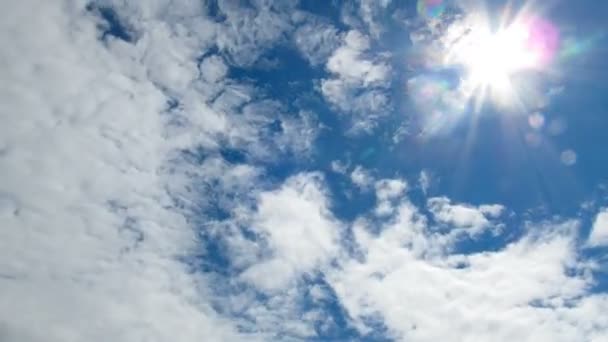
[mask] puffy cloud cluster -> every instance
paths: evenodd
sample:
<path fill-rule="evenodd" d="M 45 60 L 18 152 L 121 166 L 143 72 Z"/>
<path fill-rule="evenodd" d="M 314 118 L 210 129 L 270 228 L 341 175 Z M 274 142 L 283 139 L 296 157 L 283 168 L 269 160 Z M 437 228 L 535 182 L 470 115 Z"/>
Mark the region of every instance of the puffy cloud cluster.
<path fill-rule="evenodd" d="M 280 189 L 274 191 L 261 193 L 258 203 L 258 210 L 254 217 L 254 228 L 262 235 L 266 236 L 272 253 L 271 257 L 258 263 L 244 272 L 244 278 L 254 283 L 260 288 L 271 290 L 284 288 L 289 281 L 299 274 L 312 271 L 335 256 L 340 245 L 339 238 L 341 231 L 340 223 L 334 218 L 328 207 L 328 203 L 319 174 L 299 174 L 287 180 Z"/>
<path fill-rule="evenodd" d="M 502 214 L 504 207 L 498 204 L 488 205 L 483 205 L 476 207 L 468 205 L 456 204 L 452 204 L 448 198 L 444 197 L 438 197 L 428 199 L 428 208 L 438 222 L 446 224 L 452 227 L 465 229 L 469 230 L 471 234 L 479 233 L 490 225 L 490 220 L 498 217 Z"/>
<path fill-rule="evenodd" d="M 382 179 L 375 181 L 377 206 L 350 223 L 337 221 L 328 209 L 327 194 L 322 190 L 324 183 L 318 174 L 301 174 L 287 180 L 280 188 L 261 193 L 257 211 L 251 214 L 268 243 L 266 249 L 269 256 L 242 273 L 244 279 L 272 296 L 288 291 L 296 291 L 296 296 L 303 297 L 305 292 L 301 286 L 312 272 L 320 272 L 350 319 L 350 324 L 363 336 L 371 336 L 378 332 L 378 325 L 386 327 L 386 337 L 398 340 L 431 341 L 455 336 L 463 340 L 487 340 L 507 341 L 514 337 L 528 341 L 571 341 L 577 338 L 590 341 L 605 338 L 607 322 L 595 314 L 607 308 L 608 300 L 604 294 L 595 294 L 588 292 L 595 282 L 593 274 L 594 265 L 585 261 L 580 254 L 578 238 L 580 222 L 576 220 L 524 222 L 524 236 L 493 251 L 462 253 L 454 248 L 464 233 L 474 239 L 483 231 L 498 225 L 506 209 L 500 205 L 470 205 L 452 202 L 446 198 L 430 198 L 423 208 L 414 205 L 407 194 L 407 183 L 400 179 Z M 352 234 L 352 239 L 344 239 L 345 233 Z"/>
<path fill-rule="evenodd" d="M 163 115 L 167 99 L 155 84 L 157 76 L 146 73 L 147 65 L 129 58 L 138 55 L 138 47 L 116 39 L 103 44 L 98 38 L 98 18 L 81 4 L 73 2 L 20 1 L 8 3 L 2 15 L 0 41 L 13 47 L 0 52 L 4 62 L 0 71 L 5 85 L 0 92 L 2 103 L 1 153 L 0 162 L 3 172 L 0 188 L 4 200 L 1 235 L 0 290 L 0 339 L 8 341 L 48 341 L 161 340 L 177 338 L 184 341 L 208 338 L 220 340 L 237 338 L 232 324 L 217 315 L 198 291 L 198 278 L 189 274 L 177 258 L 194 248 L 193 232 L 164 189 L 170 180 L 161 169 L 173 144 L 167 137 Z M 183 83 L 180 77 L 164 79 L 168 87 L 179 88 Z M 180 46 L 172 45 L 174 54 L 182 54 Z M 167 63 L 166 71 L 176 63 Z M 146 37 L 138 41 L 145 45 Z"/>
<path fill-rule="evenodd" d="M 2 77 L 0 159 L 3 175 L 0 185 L 1 228 L 0 257 L 0 339 L 8 341 L 154 341 L 237 340 L 245 338 L 230 317 L 223 317 L 212 306 L 211 284 L 205 275 L 191 271 L 187 260 L 199 250 L 198 225 L 213 205 L 229 205 L 242 197 L 230 195 L 248 190 L 259 173 L 258 167 L 221 159 L 222 148 L 244 149 L 244 154 L 255 160 L 273 159 L 284 153 L 305 154 L 310 149 L 316 130 L 313 113 L 288 114 L 260 96 L 254 87 L 229 79 L 229 63 L 250 64 L 257 58 L 252 48 L 262 51 L 279 38 L 288 15 L 263 4 L 256 10 L 231 14 L 237 8 L 221 9 L 229 17 L 220 24 L 206 16 L 201 2 L 160 1 L 141 3 L 101 1 L 88 5 L 80 1 L 27 1 L 7 2 L 1 20 L 0 41 L 11 48 L 0 51 Z M 273 133 L 266 126 L 278 120 L 282 130 Z M 247 20 L 247 28 L 240 27 L 239 20 Z"/>
<path fill-rule="evenodd" d="M 577 222 L 565 222 L 552 227 L 548 233 L 539 237 L 526 237 L 497 252 L 466 255 L 425 254 L 436 241 L 422 234 L 425 222 L 417 219 L 415 211 L 408 205 L 400 208 L 397 220 L 376 236 L 367 233 L 364 226 L 358 229 L 357 241 L 365 250 L 363 260 L 351 259 L 329 276 L 331 284 L 361 330 L 374 328 L 367 323 L 371 319 L 379 320 L 385 324 L 394 338 L 399 340 L 432 341 L 454 337 L 460 340 L 487 340 L 506 341 L 516 338 L 526 341 L 570 341 L 577 340 L 594 341 L 605 337 L 606 321 L 593 315 L 607 307 L 607 297 L 602 295 L 584 296 L 591 280 L 587 272 L 579 270 L 572 233 Z"/>

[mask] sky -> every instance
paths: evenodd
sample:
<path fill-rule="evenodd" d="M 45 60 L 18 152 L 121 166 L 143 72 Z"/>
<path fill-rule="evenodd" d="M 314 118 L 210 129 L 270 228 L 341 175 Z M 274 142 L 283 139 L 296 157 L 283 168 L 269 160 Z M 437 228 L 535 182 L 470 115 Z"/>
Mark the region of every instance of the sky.
<path fill-rule="evenodd" d="M 272 0 L 6 0 L 0 18 L 0 340 L 25 342 L 118 341 L 514 341 L 608 341 L 608 136 L 608 61 L 608 4 L 601 1 L 393 0 L 322 1 Z"/>

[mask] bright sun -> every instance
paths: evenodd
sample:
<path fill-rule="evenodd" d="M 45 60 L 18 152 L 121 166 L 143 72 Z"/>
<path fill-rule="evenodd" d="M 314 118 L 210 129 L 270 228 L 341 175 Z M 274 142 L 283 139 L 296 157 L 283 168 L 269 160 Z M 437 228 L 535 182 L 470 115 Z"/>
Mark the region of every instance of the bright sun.
<path fill-rule="evenodd" d="M 417 62 L 422 65 L 420 74 L 408 79 L 406 86 L 412 102 L 421 111 L 421 136 L 438 134 L 454 126 L 464 117 L 468 117 L 473 124 L 467 142 L 474 139 L 476 123 L 479 115 L 528 115 L 543 111 L 552 96 L 553 89 L 566 70 L 559 70 L 564 59 L 582 51 L 583 43 L 570 42 L 561 39 L 558 27 L 544 16 L 543 8 L 535 8 L 531 1 L 522 1 L 522 7 L 509 4 L 490 13 L 485 5 L 486 1 L 467 1 L 466 14 L 448 15 L 446 2 L 441 0 L 419 0 L 419 10 L 427 26 L 419 34 L 409 37 L 424 57 L 412 59 L 412 70 L 416 70 Z"/>
<path fill-rule="evenodd" d="M 471 95 L 480 94 L 482 99 L 488 91 L 494 99 L 512 101 L 508 97 L 514 96 L 516 89 L 513 89 L 512 76 L 519 72 L 544 68 L 556 48 L 557 40 L 557 33 L 551 25 L 539 19 L 532 18 L 525 20 L 519 19 L 506 26 L 494 31 L 490 29 L 490 25 L 477 23 L 456 39 L 449 51 L 447 57 L 447 64 L 459 64 L 465 67 L 464 86 Z"/>
<path fill-rule="evenodd" d="M 537 66 L 539 62 L 539 58 L 536 52 L 530 49 L 527 44 L 529 34 L 525 28 L 519 25 L 515 25 L 493 34 L 485 33 L 476 39 L 476 41 L 463 53 L 468 53 L 467 60 L 467 68 L 469 69 L 471 81 L 479 86 L 486 86 L 500 90 L 509 85 L 509 78 L 513 73 L 523 69 L 530 68 Z"/>

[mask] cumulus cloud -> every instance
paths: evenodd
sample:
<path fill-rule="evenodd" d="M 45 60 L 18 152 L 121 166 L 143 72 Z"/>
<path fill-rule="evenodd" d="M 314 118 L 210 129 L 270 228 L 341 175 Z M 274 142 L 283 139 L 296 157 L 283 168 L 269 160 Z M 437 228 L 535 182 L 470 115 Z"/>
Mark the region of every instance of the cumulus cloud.
<path fill-rule="evenodd" d="M 340 224 L 331 214 L 319 174 L 300 174 L 288 179 L 282 187 L 275 191 L 261 193 L 258 205 L 258 210 L 254 219 L 254 225 L 259 233 L 267 236 L 273 256 L 247 270 L 242 276 L 261 288 L 270 290 L 283 288 L 294 276 L 311 270 L 335 255 L 339 246 L 338 239 L 340 232 Z"/>
<path fill-rule="evenodd" d="M 346 174 L 348 171 L 348 167 L 350 166 L 346 163 L 339 160 L 335 160 L 331 162 L 330 166 L 332 171 L 339 174 Z"/>
<path fill-rule="evenodd" d="M 405 181 L 398 179 L 382 179 L 375 183 L 376 196 L 378 201 L 377 205 L 375 209 L 375 214 L 379 216 L 387 216 L 393 213 L 394 209 L 393 202 L 403 195 L 403 194 L 407 188 L 407 184 Z"/>
<path fill-rule="evenodd" d="M 504 208 L 500 205 L 484 205 L 477 207 L 461 204 L 452 204 L 448 198 L 444 197 L 436 197 L 428 199 L 428 208 L 436 220 L 442 223 L 446 223 L 457 228 L 462 228 L 470 230 L 473 234 L 481 231 L 490 225 L 489 219 L 499 217 Z"/>
<path fill-rule="evenodd" d="M 604 246 L 608 244 L 608 210 L 603 210 L 598 213 L 593 224 L 591 233 L 587 241 L 588 245 L 593 246 Z"/>
<path fill-rule="evenodd" d="M 370 172 L 361 166 L 359 164 L 350 174 L 350 178 L 353 184 L 355 184 L 359 189 L 365 190 L 369 188 L 373 183 L 374 179 Z"/>
<path fill-rule="evenodd" d="M 580 324 L 592 318 L 583 312 L 597 310 L 607 305 L 605 296 L 582 297 L 591 281 L 589 274 L 580 269 L 575 250 L 575 233 L 578 222 L 570 221 L 554 224 L 542 224 L 545 235 L 533 234 L 518 241 L 497 252 L 466 255 L 448 254 L 440 246 L 446 242 L 430 232 L 426 222 L 411 204 L 404 203 L 399 209 L 395 220 L 386 224 L 378 236 L 368 230 L 366 222 L 354 226 L 357 244 L 364 254 L 363 258 L 344 260 L 340 268 L 330 271 L 329 280 L 344 306 L 355 320 L 354 324 L 362 331 L 372 331 L 374 322 L 381 321 L 386 325 L 392 338 L 417 341 L 434 341 L 458 336 L 458 339 L 507 341 L 514 337 L 527 341 L 570 341 L 579 338 L 590 341 L 605 333 L 606 325 L 601 319 L 594 319 L 594 325 Z"/>

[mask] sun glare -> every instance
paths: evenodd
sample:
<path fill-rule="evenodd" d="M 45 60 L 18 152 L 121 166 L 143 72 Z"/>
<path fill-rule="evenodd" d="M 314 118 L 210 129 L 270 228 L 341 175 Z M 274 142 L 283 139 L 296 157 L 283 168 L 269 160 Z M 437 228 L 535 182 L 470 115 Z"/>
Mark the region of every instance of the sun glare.
<path fill-rule="evenodd" d="M 529 49 L 526 43 L 528 38 L 528 33 L 524 28 L 519 25 L 515 25 L 494 34 L 485 34 L 476 41 L 464 53 L 469 54 L 466 66 L 470 74 L 471 81 L 478 86 L 487 86 L 492 88 L 501 89 L 508 86 L 510 75 L 520 70 L 533 67 L 538 64 L 538 58 L 533 50 Z"/>
<path fill-rule="evenodd" d="M 513 102 L 513 98 L 516 94 L 512 80 L 515 74 L 531 70 L 539 70 L 546 67 L 556 48 L 557 40 L 557 31 L 548 22 L 538 19 L 532 18 L 527 20 L 519 19 L 497 30 L 491 30 L 490 25 L 480 21 L 468 29 L 452 46 L 446 57 L 446 64 L 459 64 L 464 67 L 463 86 L 472 95 L 479 95 L 481 101 L 489 93 L 493 100 L 504 102 Z"/>
<path fill-rule="evenodd" d="M 474 128 L 480 113 L 520 114 L 526 116 L 542 112 L 556 94 L 554 89 L 563 89 L 560 83 L 566 72 L 562 67 L 591 49 L 605 36 L 601 32 L 583 39 L 572 35 L 568 30 L 560 31 L 558 26 L 546 14 L 544 7 L 538 7 L 531 0 L 523 1 L 521 6 L 509 5 L 489 11 L 484 0 L 468 0 L 464 13 L 451 11 L 447 0 L 418 0 L 418 13 L 424 25 L 410 37 L 415 48 L 407 66 L 416 74 L 405 83 L 413 105 L 420 111 L 421 136 L 433 136 L 448 131 L 464 118 L 472 121 Z"/>

